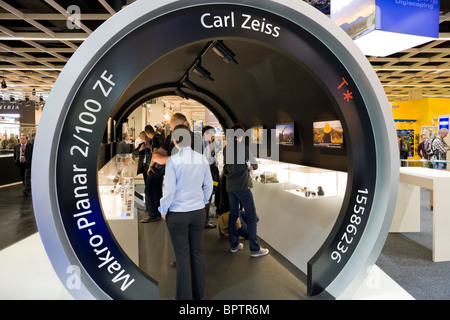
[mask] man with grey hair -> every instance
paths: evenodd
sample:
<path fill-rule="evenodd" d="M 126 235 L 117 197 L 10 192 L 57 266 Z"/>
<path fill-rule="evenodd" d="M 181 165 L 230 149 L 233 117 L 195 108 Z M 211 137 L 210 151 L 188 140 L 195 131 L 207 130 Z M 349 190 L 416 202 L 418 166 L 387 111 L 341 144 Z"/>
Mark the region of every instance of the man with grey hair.
<path fill-rule="evenodd" d="M 434 153 L 431 159 L 432 160 L 441 160 L 446 161 L 447 159 L 447 152 L 450 148 L 443 139 L 448 135 L 448 129 L 442 127 L 439 131 L 438 136 L 436 136 L 433 140 L 432 145 L 432 149 Z M 433 165 L 435 169 L 446 169 L 448 165 L 444 162 L 433 162 Z"/>
<path fill-rule="evenodd" d="M 117 145 L 117 149 L 116 153 L 119 154 L 126 154 L 131 153 L 130 142 L 131 137 L 129 133 L 127 132 L 123 134 L 123 140 Z"/>

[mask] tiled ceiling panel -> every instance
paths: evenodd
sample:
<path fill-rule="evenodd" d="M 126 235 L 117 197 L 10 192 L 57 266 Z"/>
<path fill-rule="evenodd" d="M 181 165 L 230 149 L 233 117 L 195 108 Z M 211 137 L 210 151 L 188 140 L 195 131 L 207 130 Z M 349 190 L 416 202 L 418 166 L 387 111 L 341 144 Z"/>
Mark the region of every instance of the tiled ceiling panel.
<path fill-rule="evenodd" d="M 0 78 L 4 79 L 8 87 L 0 90 L 3 96 L 14 95 L 18 98 L 22 98 L 34 90 L 38 95 L 47 96 L 64 65 L 82 42 L 102 23 L 127 4 L 125 0 L 0 0 Z M 440 24 L 440 36 L 438 40 L 385 57 L 367 57 L 376 71 L 390 101 L 408 100 L 415 97 L 441 97 L 450 98 L 450 1 L 441 1 Z M 303 0 L 328 15 L 330 8 L 329 0 Z M 73 13 L 67 11 L 73 5 L 80 9 L 81 16 L 80 23 L 76 25 L 67 20 Z"/>

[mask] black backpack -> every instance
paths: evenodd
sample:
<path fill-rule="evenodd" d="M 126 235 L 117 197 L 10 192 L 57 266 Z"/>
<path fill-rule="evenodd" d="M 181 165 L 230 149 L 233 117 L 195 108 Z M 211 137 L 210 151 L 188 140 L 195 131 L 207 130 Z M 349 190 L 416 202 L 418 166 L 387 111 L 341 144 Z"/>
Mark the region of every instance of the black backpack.
<path fill-rule="evenodd" d="M 433 143 L 435 138 L 431 139 L 427 139 L 424 144 L 424 150 L 426 155 L 430 156 L 434 154 L 433 147 Z"/>

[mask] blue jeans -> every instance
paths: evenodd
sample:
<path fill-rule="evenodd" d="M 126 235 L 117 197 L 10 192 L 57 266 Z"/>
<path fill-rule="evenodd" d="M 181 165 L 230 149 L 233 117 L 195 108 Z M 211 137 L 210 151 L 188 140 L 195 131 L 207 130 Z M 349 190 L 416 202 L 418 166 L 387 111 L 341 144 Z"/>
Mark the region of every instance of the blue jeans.
<path fill-rule="evenodd" d="M 239 243 L 239 236 L 238 232 L 236 228 L 236 221 L 239 216 L 239 204 L 241 203 L 244 209 L 247 216 L 247 231 L 250 249 L 251 252 L 255 252 L 260 250 L 260 246 L 257 241 L 257 216 L 252 193 L 250 189 L 244 191 L 234 192 L 228 192 L 229 198 L 230 208 L 230 212 L 228 222 L 228 231 L 230 240 L 230 244 L 231 248 L 237 247 Z"/>
<path fill-rule="evenodd" d="M 238 233 L 240 237 L 242 237 L 246 239 L 248 239 L 247 224 L 247 213 L 244 211 L 239 210 L 239 216 L 241 223 L 241 228 L 237 230 Z M 256 222 L 260 221 L 259 220 L 259 218 L 257 215 L 256 217 Z"/>
<path fill-rule="evenodd" d="M 447 167 L 447 163 L 443 162 L 433 162 L 434 169 L 446 169 Z"/>

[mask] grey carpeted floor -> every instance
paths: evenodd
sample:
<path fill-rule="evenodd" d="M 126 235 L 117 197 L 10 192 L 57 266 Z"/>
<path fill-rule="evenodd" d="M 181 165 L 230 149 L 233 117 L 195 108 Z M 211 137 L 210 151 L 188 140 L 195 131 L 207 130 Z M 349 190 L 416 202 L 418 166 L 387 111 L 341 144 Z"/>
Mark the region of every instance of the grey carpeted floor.
<path fill-rule="evenodd" d="M 205 261 L 206 284 L 205 289 L 205 299 L 210 300 L 296 300 L 319 299 L 331 299 L 327 295 L 311 298 L 306 295 L 306 276 L 288 262 L 273 249 L 268 256 L 257 258 L 251 258 L 248 248 L 248 241 L 242 240 L 245 248 L 236 253 L 230 253 L 229 240 L 219 238 L 218 228 L 205 230 L 203 246 Z M 171 300 L 176 294 L 176 268 L 172 264 L 175 258 L 170 238 L 166 229 L 165 221 L 161 221 L 139 225 L 139 256 L 140 268 L 158 282 L 160 298 L 164 300 Z M 143 218 L 145 213 L 139 210 L 139 217 Z M 260 240 L 262 246 L 267 248 L 267 244 Z M 216 219 L 211 219 L 216 223 Z"/>
<path fill-rule="evenodd" d="M 429 207 L 430 192 L 426 189 L 421 189 L 421 233 L 390 233 L 387 238 L 386 242 L 376 264 L 387 274 L 417 300 L 450 300 L 450 262 L 432 262 L 432 234 L 433 214 Z"/>

